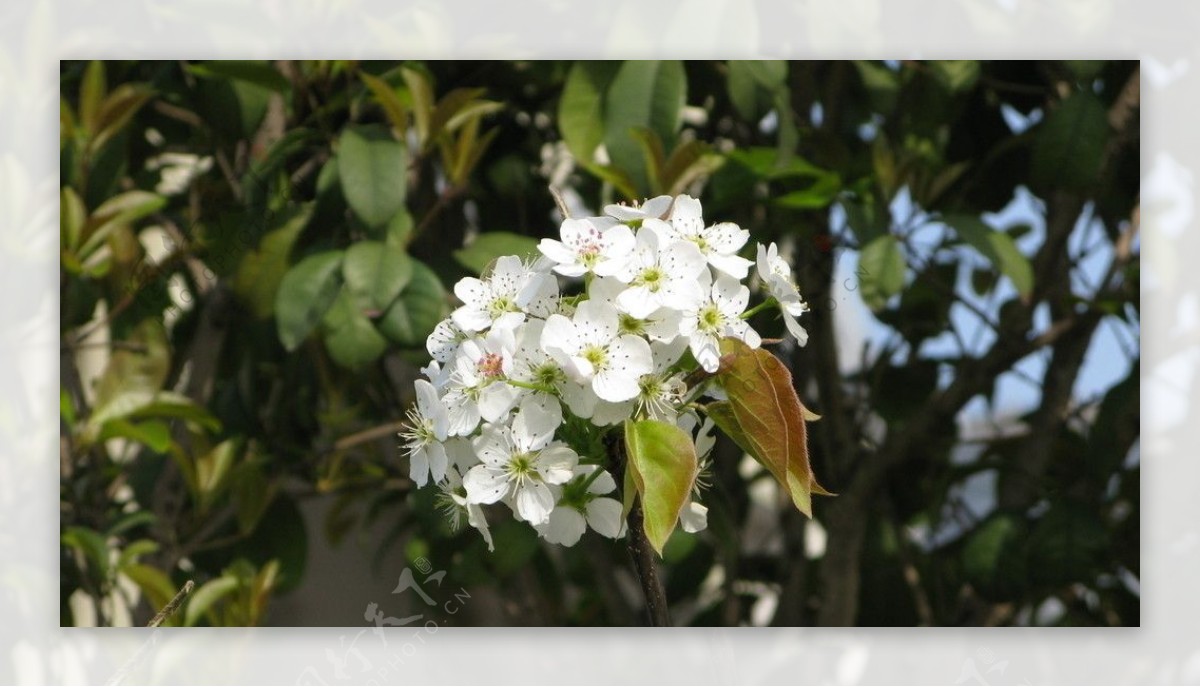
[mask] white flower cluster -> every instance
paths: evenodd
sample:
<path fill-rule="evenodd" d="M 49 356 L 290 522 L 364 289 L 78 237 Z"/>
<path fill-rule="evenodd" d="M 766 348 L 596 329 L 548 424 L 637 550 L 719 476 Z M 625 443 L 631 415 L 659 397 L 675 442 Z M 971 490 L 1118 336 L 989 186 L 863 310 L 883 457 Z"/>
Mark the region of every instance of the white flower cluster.
<path fill-rule="evenodd" d="M 436 327 L 426 343 L 433 360 L 416 383 L 417 404 L 402 435 L 410 457 L 410 477 L 420 487 L 431 480 L 444 491 L 444 502 L 456 525 L 464 518 L 493 546 L 482 506 L 502 502 L 549 541 L 573 546 L 588 527 L 612 539 L 624 532 L 615 481 L 603 464 L 605 456 L 579 455 L 561 430 L 571 424 L 594 430 L 628 420 L 648 418 L 676 424 L 693 435 L 700 423 L 694 411 L 687 409 L 688 391 L 683 378 L 698 365 L 708 372 L 718 371 L 720 338 L 733 336 L 756 348 L 762 340 L 744 318 L 751 292 L 743 283 L 755 263 L 738 255 L 750 234 L 733 223 L 704 224 L 699 200 L 682 195 L 656 197 L 637 207 L 608 205 L 603 216 L 563 221 L 559 240 L 545 239 L 538 245 L 543 256 L 529 265 L 512 256 L 502 257 L 482 279 L 464 278 L 453 289 L 462 305 Z M 805 310 L 787 265 L 772 245 L 757 247 L 760 282 L 783 313 L 788 330 L 803 344 L 807 336 L 794 319 Z M 706 527 L 706 508 L 692 501 L 684 509 L 680 524 L 689 532 Z M 585 280 L 581 294 L 562 295 L 558 276 Z M 696 437 L 697 454 L 703 456 L 713 445 L 707 422 Z"/>

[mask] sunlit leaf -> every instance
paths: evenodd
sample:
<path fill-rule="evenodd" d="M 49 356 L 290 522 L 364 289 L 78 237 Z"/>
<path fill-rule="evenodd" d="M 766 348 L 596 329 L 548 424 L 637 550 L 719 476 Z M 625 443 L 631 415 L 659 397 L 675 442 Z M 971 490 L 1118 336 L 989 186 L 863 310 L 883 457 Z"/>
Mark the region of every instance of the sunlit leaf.
<path fill-rule="evenodd" d="M 219 601 L 235 592 L 240 585 L 235 577 L 223 576 L 200 585 L 188 598 L 184 613 L 184 625 L 190 627 L 195 626 Z"/>
<path fill-rule="evenodd" d="M 693 487 L 698 470 L 695 448 L 690 435 L 674 425 L 653 420 L 630 421 L 625 422 L 625 439 L 628 470 L 632 475 L 643 510 L 645 535 L 659 555 L 675 528 L 681 511 Z"/>
<path fill-rule="evenodd" d="M 408 124 L 408 109 L 401 100 L 392 86 L 380 78 L 364 72 L 360 72 L 359 76 L 369 89 L 375 98 L 379 102 L 392 126 L 393 132 L 401 134 L 407 130 Z"/>

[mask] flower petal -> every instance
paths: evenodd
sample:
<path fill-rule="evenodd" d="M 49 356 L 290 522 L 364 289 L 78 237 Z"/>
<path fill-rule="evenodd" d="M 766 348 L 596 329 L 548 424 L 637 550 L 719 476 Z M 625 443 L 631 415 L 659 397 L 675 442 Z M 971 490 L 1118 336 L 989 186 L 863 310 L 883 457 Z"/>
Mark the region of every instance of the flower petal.
<path fill-rule="evenodd" d="M 550 489 L 545 484 L 535 482 L 527 484 L 516 492 L 516 502 L 518 515 L 533 525 L 537 525 L 546 522 L 552 509 L 554 509 L 555 501 Z"/>
<path fill-rule="evenodd" d="M 621 518 L 622 504 L 617 500 L 605 497 L 592 499 L 586 506 L 586 520 L 593 530 L 608 538 L 616 538 L 620 535 L 623 523 Z"/>
<path fill-rule="evenodd" d="M 489 469 L 485 466 L 479 465 L 468 471 L 463 477 L 463 485 L 467 492 L 468 503 L 477 504 L 489 504 L 496 503 L 508 493 L 509 483 L 504 474 Z"/>

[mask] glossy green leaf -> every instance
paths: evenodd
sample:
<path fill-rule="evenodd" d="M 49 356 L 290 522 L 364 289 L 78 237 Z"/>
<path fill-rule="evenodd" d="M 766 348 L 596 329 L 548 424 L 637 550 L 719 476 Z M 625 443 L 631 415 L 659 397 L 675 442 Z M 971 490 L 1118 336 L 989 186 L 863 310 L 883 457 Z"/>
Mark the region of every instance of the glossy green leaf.
<path fill-rule="evenodd" d="M 751 122 L 757 122 L 772 108 L 775 92 L 786 87 L 787 65 L 786 61 L 766 60 L 729 60 L 726 84 L 731 101 L 740 116 Z"/>
<path fill-rule="evenodd" d="M 628 470 L 632 475 L 643 510 L 645 535 L 659 555 L 676 526 L 681 511 L 693 487 L 698 470 L 697 458 L 691 435 L 672 424 L 652 420 L 630 421 L 625 422 L 625 439 Z"/>
<path fill-rule="evenodd" d="M 863 301 L 874 311 L 882 310 L 889 298 L 900 292 L 904 285 L 906 270 L 906 264 L 898 242 L 894 236 L 889 234 L 875 238 L 863 247 L 860 254 L 858 274 Z"/>
<path fill-rule="evenodd" d="M 584 165 L 593 163 L 595 151 L 604 139 L 605 126 L 604 113 L 604 95 L 620 67 L 620 62 L 604 61 L 576 61 L 568 73 L 558 107 L 559 128 L 566 144 L 574 157 Z"/>
<path fill-rule="evenodd" d="M 509 232 L 497 231 L 490 231 L 479 234 L 467 247 L 454 251 L 454 258 L 459 264 L 477 274 L 481 274 L 495 259 L 508 255 L 514 255 L 524 259 L 540 255 L 537 249 L 538 241 L 534 238 Z"/>
<path fill-rule="evenodd" d="M 604 142 L 612 164 L 630 176 L 638 189 L 643 191 L 649 187 L 649 180 L 645 171 L 641 148 L 633 133 L 639 128 L 649 128 L 655 132 L 666 148 L 673 148 L 686 98 L 687 83 L 684 67 L 680 61 L 636 61 L 624 61 L 613 80 L 605 97 L 605 131 Z"/>
<path fill-rule="evenodd" d="M 418 261 L 412 260 L 412 277 L 400 296 L 385 313 L 378 323 L 379 330 L 389 339 L 400 346 L 412 348 L 423 347 L 426 339 L 436 326 L 446 315 L 446 292 L 439 278 L 429 267 Z"/>
<path fill-rule="evenodd" d="M 1022 297 L 1028 297 L 1031 293 L 1034 285 L 1032 268 L 1028 259 L 1021 253 L 1012 237 L 1004 231 L 991 228 L 978 217 L 966 215 L 952 215 L 944 218 L 944 222 L 956 231 L 963 240 L 977 250 L 1003 274 L 1007 276 Z"/>
<path fill-rule="evenodd" d="M 1032 153 L 1032 181 L 1040 188 L 1086 189 L 1096 182 L 1109 136 L 1107 113 L 1099 99 L 1090 92 L 1078 91 L 1059 104 L 1036 129 Z"/>
<path fill-rule="evenodd" d="M 407 156 L 403 144 L 393 138 L 384 126 L 370 125 L 349 127 L 341 135 L 337 155 L 341 185 L 347 202 L 356 215 L 368 225 L 374 227 L 382 226 L 404 207 L 407 182 Z"/>
<path fill-rule="evenodd" d="M 394 244 L 377 241 L 359 241 L 346 250 L 342 268 L 344 280 L 356 308 L 373 316 L 380 314 L 393 302 L 411 278 L 413 270 L 411 259 L 402 248 Z"/>
<path fill-rule="evenodd" d="M 308 203 L 299 207 L 282 226 L 267 233 L 261 241 L 259 246 L 243 255 L 232 283 L 233 290 L 249 307 L 252 313 L 259 319 L 267 319 L 273 314 L 280 284 L 287 270 L 288 258 L 295 241 L 308 223 L 312 213 L 312 204 Z"/>
<path fill-rule="evenodd" d="M 817 482 L 809 463 L 804 408 L 793 387 L 790 371 L 773 355 L 764 349 L 751 349 L 739 340 L 727 338 L 721 341 L 722 362 L 716 377 L 728 395 L 728 412 L 721 406 L 709 416 L 753 457 L 765 466 L 788 493 L 797 509 L 811 517 L 811 497 L 813 493 L 829 495 Z M 734 422 L 728 422 L 730 413 Z"/>
<path fill-rule="evenodd" d="M 354 296 L 347 290 L 343 290 L 326 313 L 322 321 L 323 340 L 332 359 L 341 366 L 353 370 L 357 370 L 376 360 L 387 348 L 387 340 L 376 330 L 371 321 L 355 303 Z"/>
<path fill-rule="evenodd" d="M 306 258 L 288 270 L 281 280 L 276 298 L 275 311 L 278 334 L 285 348 L 290 351 L 295 349 L 314 329 L 338 296 L 342 286 L 340 270 L 344 255 L 342 251 L 327 251 Z"/>

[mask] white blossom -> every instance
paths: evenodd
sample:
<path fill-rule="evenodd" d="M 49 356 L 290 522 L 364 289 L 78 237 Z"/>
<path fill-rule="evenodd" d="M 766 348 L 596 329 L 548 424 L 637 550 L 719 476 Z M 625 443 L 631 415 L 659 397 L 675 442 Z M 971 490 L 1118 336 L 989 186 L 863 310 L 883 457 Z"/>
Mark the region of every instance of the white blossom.
<path fill-rule="evenodd" d="M 792 276 L 791 268 L 778 254 L 776 244 L 772 243 L 767 247 L 757 244 L 757 271 L 761 281 L 773 298 L 777 300 L 786 327 L 801 346 L 807 345 L 808 333 L 797 321 L 798 317 L 809 310 L 808 305 L 802 299 Z"/>
<path fill-rule="evenodd" d="M 509 426 L 486 425 L 472 445 L 482 464 L 471 468 L 463 478 L 469 502 L 479 504 L 495 503 L 505 498 L 512 499 L 518 516 L 534 525 L 545 522 L 556 503 L 548 485 L 561 484 L 568 481 L 578 460 L 577 454 L 563 443 L 551 441 L 562 419 L 535 403 L 524 401 Z"/>
<path fill-rule="evenodd" d="M 619 318 L 616 309 L 609 303 L 586 301 L 579 305 L 571 319 L 556 314 L 547 319 L 541 337 L 542 348 L 562 365 L 567 374 L 580 383 L 590 382 L 591 388 L 599 399 L 615 402 L 627 400 L 637 395 L 639 377 L 651 371 L 653 366 L 650 347 L 646 340 L 632 335 L 618 335 Z"/>
<path fill-rule="evenodd" d="M 435 483 L 441 481 L 445 475 L 447 466 L 447 454 L 442 442 L 447 439 L 449 422 L 447 413 L 431 383 L 424 380 L 416 380 L 415 387 L 417 401 L 416 408 L 408 410 L 408 427 L 401 435 L 409 452 L 410 466 L 410 477 L 418 487 L 424 486 L 431 476 Z"/>
<path fill-rule="evenodd" d="M 603 495 L 616 491 L 616 484 L 611 475 L 594 465 L 580 465 L 575 468 L 573 480 L 560 487 L 552 487 L 558 502 L 545 523 L 536 526 L 537 531 L 549 542 L 569 546 L 576 544 L 588 527 L 608 538 L 617 538 L 624 532 L 624 525 L 621 515 L 623 509 L 620 501 Z"/>
<path fill-rule="evenodd" d="M 749 294 L 748 288 L 732 277 L 722 274 L 713 282 L 708 298 L 697 307 L 684 312 L 680 327 L 681 334 L 689 338 L 689 346 L 695 358 L 707 372 L 716 372 L 719 366 L 719 340 L 727 336 L 742 339 L 749 347 L 756 348 L 761 344 L 761 338 L 741 316 L 748 304 Z"/>
<path fill-rule="evenodd" d="M 686 195 L 675 198 L 669 221 L 647 220 L 643 226 L 654 231 L 666 240 L 683 240 L 695 245 L 711 267 L 738 279 L 746 278 L 752 262 L 736 254 L 749 239 L 749 232 L 732 223 L 727 222 L 706 226 L 701 213 L 701 205 L 699 201 Z"/>
<path fill-rule="evenodd" d="M 613 218 L 566 219 L 560 227 L 561 241 L 550 239 L 542 239 L 538 246 L 541 253 L 555 263 L 553 270 L 565 276 L 578 277 L 590 272 L 600 275 L 613 275 L 623 264 L 634 247 L 634 235 L 628 226 L 618 223 Z"/>

